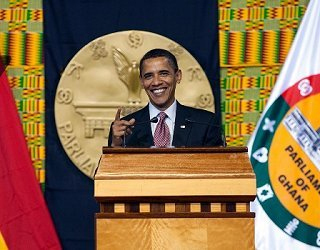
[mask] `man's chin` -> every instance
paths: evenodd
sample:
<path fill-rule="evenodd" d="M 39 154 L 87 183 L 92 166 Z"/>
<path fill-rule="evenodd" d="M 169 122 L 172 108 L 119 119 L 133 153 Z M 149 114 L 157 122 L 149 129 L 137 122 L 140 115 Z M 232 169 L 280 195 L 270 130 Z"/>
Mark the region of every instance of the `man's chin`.
<path fill-rule="evenodd" d="M 155 102 L 153 99 L 151 102 L 156 108 L 161 109 L 165 108 L 166 106 L 166 102 L 158 102 L 160 101 Z"/>
<path fill-rule="evenodd" d="M 158 102 L 151 102 L 156 108 L 162 111 L 163 111 L 170 107 L 172 103 L 166 102 L 160 102 L 162 103 Z"/>

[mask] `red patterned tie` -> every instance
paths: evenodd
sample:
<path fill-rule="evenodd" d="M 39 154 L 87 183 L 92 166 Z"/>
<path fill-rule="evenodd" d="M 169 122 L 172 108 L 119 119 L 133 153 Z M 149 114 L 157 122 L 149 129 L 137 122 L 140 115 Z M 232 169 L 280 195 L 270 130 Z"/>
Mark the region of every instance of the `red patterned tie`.
<path fill-rule="evenodd" d="M 165 121 L 165 119 L 167 116 L 165 112 L 160 112 L 159 115 L 159 121 L 157 124 L 154 134 L 154 145 L 157 147 L 161 147 L 161 148 L 170 146 L 170 133 L 169 128 Z"/>

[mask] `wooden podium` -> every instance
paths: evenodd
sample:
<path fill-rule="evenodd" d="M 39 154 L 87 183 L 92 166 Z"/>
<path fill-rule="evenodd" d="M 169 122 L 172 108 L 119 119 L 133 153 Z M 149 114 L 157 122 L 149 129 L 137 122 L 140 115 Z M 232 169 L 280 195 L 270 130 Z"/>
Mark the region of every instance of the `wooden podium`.
<path fill-rule="evenodd" d="M 240 147 L 214 148 L 173 148 L 169 149 L 113 148 L 104 147 L 102 156 L 94 180 L 95 189 L 94 194 L 100 205 L 100 213 L 96 213 L 96 249 L 103 249 L 254 249 L 254 213 L 249 212 L 249 202 L 254 200 L 256 192 L 255 176 L 252 170 L 247 153 L 247 148 Z"/>

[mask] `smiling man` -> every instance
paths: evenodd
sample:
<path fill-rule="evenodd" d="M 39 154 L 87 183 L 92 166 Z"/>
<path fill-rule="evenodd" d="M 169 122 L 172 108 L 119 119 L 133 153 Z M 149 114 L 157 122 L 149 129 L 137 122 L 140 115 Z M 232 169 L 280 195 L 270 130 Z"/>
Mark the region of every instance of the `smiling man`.
<path fill-rule="evenodd" d="M 214 114 L 208 111 L 185 106 L 180 104 L 175 98 L 175 93 L 176 85 L 180 83 L 182 77 L 182 73 L 178 66 L 177 61 L 174 55 L 168 51 L 163 49 L 153 49 L 145 54 L 140 61 L 140 81 L 149 98 L 149 102 L 147 106 L 140 110 L 120 119 L 121 108 L 118 110 L 110 130 L 108 145 L 114 147 L 190 147 L 213 146 L 222 146 L 224 142 L 221 132 L 221 127 L 217 124 L 217 120 Z"/>

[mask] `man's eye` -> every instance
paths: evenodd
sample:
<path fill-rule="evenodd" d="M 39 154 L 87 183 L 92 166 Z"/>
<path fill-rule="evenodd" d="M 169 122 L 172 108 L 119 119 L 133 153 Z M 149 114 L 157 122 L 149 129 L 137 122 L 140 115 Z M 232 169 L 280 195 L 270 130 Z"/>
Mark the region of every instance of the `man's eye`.
<path fill-rule="evenodd" d="M 160 75 L 163 76 L 168 76 L 170 74 L 167 72 L 161 72 Z"/>
<path fill-rule="evenodd" d="M 149 75 L 150 74 L 144 76 L 145 79 L 149 79 L 153 76 L 151 74 Z"/>

